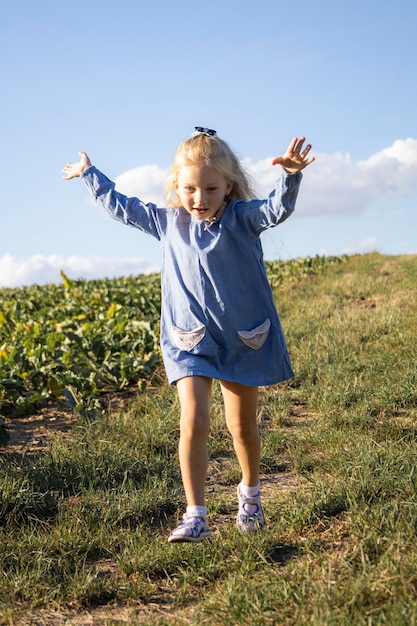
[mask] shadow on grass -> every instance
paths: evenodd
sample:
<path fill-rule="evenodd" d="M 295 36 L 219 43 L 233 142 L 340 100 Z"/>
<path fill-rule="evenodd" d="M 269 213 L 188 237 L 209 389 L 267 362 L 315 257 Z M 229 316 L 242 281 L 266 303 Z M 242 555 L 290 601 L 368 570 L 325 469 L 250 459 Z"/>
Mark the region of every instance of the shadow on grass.
<path fill-rule="evenodd" d="M 273 546 L 266 551 L 265 557 L 268 562 L 282 566 L 286 565 L 289 561 L 296 557 L 299 553 L 299 547 L 292 545 L 276 545 L 278 546 Z"/>

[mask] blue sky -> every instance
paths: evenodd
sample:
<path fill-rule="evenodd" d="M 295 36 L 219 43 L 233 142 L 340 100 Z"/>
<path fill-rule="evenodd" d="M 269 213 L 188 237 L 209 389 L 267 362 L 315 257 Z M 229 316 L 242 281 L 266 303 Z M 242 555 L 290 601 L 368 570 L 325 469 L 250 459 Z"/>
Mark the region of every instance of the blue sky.
<path fill-rule="evenodd" d="M 1 210 L 0 287 L 59 281 L 60 268 L 73 278 L 129 275 L 160 267 L 160 245 L 147 236 L 110 220 L 91 202 L 80 180 L 61 181 L 61 167 L 78 158 L 78 149 L 87 151 L 95 165 L 116 181 L 121 191 L 141 196 L 142 200 L 162 203 L 161 186 L 176 147 L 198 124 L 214 128 L 233 146 L 257 181 L 260 195 L 265 194 L 278 171 L 270 166 L 272 157 L 282 154 L 293 136 L 306 135 L 318 160 L 306 170 L 295 214 L 285 224 L 263 236 L 266 258 L 295 258 L 299 256 L 377 251 L 389 254 L 417 254 L 417 66 L 417 3 L 413 0 L 385 1 L 367 0 L 338 3 L 326 1 L 288 3 L 275 0 L 141 3 L 136 0 L 120 0 L 116 3 L 74 0 L 67 4 L 40 0 L 36 3 L 25 1 L 5 4 L 0 23 L 0 61 L 3 91 L 0 107 L 2 124 L 0 166 L 4 183 Z"/>

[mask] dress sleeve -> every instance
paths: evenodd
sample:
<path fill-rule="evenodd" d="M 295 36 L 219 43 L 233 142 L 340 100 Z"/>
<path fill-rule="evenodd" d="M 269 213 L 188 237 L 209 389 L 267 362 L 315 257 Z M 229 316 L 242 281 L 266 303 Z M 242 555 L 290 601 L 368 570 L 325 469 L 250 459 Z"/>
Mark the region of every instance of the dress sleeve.
<path fill-rule="evenodd" d="M 110 180 L 101 172 L 92 165 L 82 173 L 81 178 L 96 202 L 104 208 L 112 218 L 125 224 L 139 229 L 144 232 L 151 235 L 160 240 L 166 226 L 166 209 L 157 208 L 154 204 L 150 203 L 146 204 L 137 198 L 125 196 L 115 190 L 115 183 Z"/>
<path fill-rule="evenodd" d="M 276 226 L 284 221 L 293 213 L 302 177 L 302 173 L 290 174 L 282 169 L 282 173 L 277 179 L 273 190 L 266 199 L 250 201 L 245 208 L 245 217 L 249 228 L 259 235 L 268 228 Z"/>

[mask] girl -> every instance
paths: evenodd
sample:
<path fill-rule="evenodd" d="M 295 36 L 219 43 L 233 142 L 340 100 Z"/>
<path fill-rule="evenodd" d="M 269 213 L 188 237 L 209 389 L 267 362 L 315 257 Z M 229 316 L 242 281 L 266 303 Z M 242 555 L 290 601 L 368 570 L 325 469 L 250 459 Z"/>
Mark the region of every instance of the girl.
<path fill-rule="evenodd" d="M 260 463 L 260 438 L 257 423 L 258 386 L 271 385 L 291 378 L 293 374 L 280 322 L 267 278 L 260 240 L 263 231 L 284 221 L 293 211 L 302 175 L 300 171 L 315 160 L 309 156 L 311 145 L 304 146 L 304 137 L 293 139 L 284 155 L 274 159 L 271 165 L 282 165 L 275 187 L 267 199 L 254 199 L 250 183 L 238 159 L 229 146 L 211 129 L 196 127 L 195 132 L 177 148 L 171 170 L 166 182 L 167 210 L 118 193 L 113 183 L 92 165 L 86 153 L 80 152 L 80 162 L 65 165 L 63 171 L 65 181 L 80 176 L 93 196 L 115 219 L 156 237 L 163 246 L 161 329 L 161 345 L 168 381 L 176 385 L 181 408 L 179 452 L 180 466 L 187 504 L 183 519 L 169 536 L 169 542 L 196 542 L 209 535 L 204 493 L 208 461 L 207 442 L 210 418 L 209 410 L 212 380 L 219 379 L 224 402 L 226 421 L 243 476 L 238 489 L 237 527 L 243 532 L 253 532 L 262 528 L 265 522 L 260 497 L 259 469 Z"/>

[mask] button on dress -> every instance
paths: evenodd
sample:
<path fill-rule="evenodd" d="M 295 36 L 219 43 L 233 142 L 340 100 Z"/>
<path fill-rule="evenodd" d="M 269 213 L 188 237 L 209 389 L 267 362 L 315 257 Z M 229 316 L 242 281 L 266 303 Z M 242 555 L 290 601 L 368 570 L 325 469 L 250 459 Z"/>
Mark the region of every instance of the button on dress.
<path fill-rule="evenodd" d="M 219 220 L 211 222 L 196 219 L 183 208 L 159 208 L 151 203 L 146 204 L 137 198 L 130 198 L 116 191 L 115 184 L 92 165 L 82 173 L 82 179 L 95 199 L 116 220 L 151 235 L 161 242 L 163 253 L 162 272 L 161 348 L 168 380 L 172 384 L 182 377 L 197 375 L 254 386 L 270 385 L 292 378 L 293 372 L 285 340 L 266 272 L 260 238 L 262 232 L 281 223 L 293 212 L 302 174 L 289 175 L 283 170 L 268 198 L 248 201 L 236 200 L 227 205 Z"/>

